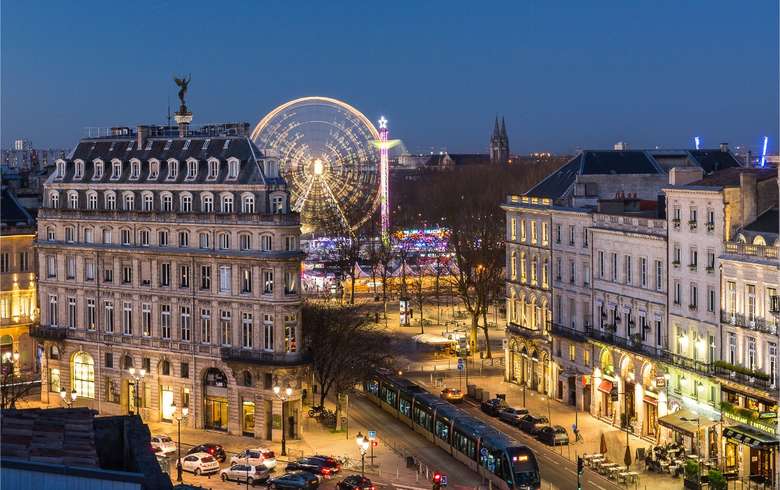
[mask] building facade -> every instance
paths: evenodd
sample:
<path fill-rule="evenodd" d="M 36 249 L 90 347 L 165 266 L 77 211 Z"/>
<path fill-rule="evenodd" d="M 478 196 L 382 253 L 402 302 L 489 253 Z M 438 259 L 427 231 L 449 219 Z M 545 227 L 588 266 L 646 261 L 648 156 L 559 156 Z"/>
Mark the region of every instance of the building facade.
<path fill-rule="evenodd" d="M 44 307 L 37 336 L 46 343 L 41 399 L 53 404 L 61 390 L 77 392 L 76 405 L 88 406 L 106 414 L 140 413 L 147 421 L 173 421 L 185 406 L 189 408 L 188 426 L 278 440 L 284 426 L 292 439 L 300 435 L 301 401 L 307 377 L 302 341 L 299 284 L 299 217 L 290 210 L 288 188 L 278 172 L 278 161 L 264 156 L 247 137 L 247 124 L 228 124 L 201 128 L 139 126 L 137 130 L 117 127 L 109 137 L 82 139 L 67 159 L 60 159 L 45 186 L 44 203 L 38 214 L 39 297 Z M 289 401 L 274 395 L 274 386 L 293 388 Z"/>

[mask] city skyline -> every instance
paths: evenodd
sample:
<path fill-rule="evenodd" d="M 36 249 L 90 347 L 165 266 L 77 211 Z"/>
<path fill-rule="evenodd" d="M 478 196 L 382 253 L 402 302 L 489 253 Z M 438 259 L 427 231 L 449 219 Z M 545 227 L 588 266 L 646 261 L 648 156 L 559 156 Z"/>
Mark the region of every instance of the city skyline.
<path fill-rule="evenodd" d="M 165 122 L 168 103 L 176 111 L 174 74 L 191 73 L 193 78 L 189 99 L 196 125 L 226 120 L 255 122 L 281 102 L 308 94 L 343 98 L 374 121 L 385 114 L 396 136 L 412 151 L 486 152 L 494 116 L 505 115 L 513 152 L 550 151 L 567 154 L 578 148 L 608 148 L 618 141 L 627 141 L 632 148 L 692 148 L 694 136 L 701 136 L 703 147 L 715 147 L 724 141 L 758 150 L 763 137 L 769 136 L 769 153 L 776 153 L 778 127 L 777 24 L 761 29 L 763 19 L 777 17 L 777 5 L 767 1 L 748 9 L 725 2 L 649 5 L 627 7 L 617 3 L 586 9 L 573 4 L 477 6 L 461 2 L 448 6 L 407 4 L 377 5 L 367 10 L 356 4 L 243 5 L 225 12 L 199 2 L 179 11 L 164 3 L 146 3 L 129 12 L 88 1 L 77 5 L 3 4 L 2 146 L 9 149 L 16 138 L 31 139 L 37 147 L 72 147 L 86 128 Z"/>

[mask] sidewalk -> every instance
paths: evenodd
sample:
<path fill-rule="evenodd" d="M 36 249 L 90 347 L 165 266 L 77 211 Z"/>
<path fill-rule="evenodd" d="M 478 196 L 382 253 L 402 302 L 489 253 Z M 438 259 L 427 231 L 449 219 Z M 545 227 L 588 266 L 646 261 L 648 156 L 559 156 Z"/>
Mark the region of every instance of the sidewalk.
<path fill-rule="evenodd" d="M 608 449 L 607 455 L 610 460 L 622 465 L 626 446 L 626 432 L 596 418 L 585 412 L 575 413 L 575 408 L 529 390 L 526 392 L 524 405 L 522 388 L 516 384 L 503 381 L 502 376 L 475 376 L 469 375 L 469 382 L 487 390 L 492 397 L 497 393 L 505 393 L 509 404 L 516 407 L 527 407 L 532 414 L 549 416 L 551 424 L 564 426 L 572 438 L 572 427 L 576 418 L 579 430 L 583 438 L 581 442 L 567 446 L 560 446 L 550 449 L 575 462 L 577 455 L 599 453 L 602 433 L 605 437 Z M 648 448 L 650 443 L 633 435 L 629 435 L 629 444 L 632 460 L 631 470 L 641 473 L 639 488 L 651 488 L 655 490 L 677 490 L 683 487 L 682 479 L 662 474 L 644 471 L 644 462 L 636 462 L 636 448 Z M 445 377 L 445 385 L 457 386 L 459 381 L 457 371 Z"/>

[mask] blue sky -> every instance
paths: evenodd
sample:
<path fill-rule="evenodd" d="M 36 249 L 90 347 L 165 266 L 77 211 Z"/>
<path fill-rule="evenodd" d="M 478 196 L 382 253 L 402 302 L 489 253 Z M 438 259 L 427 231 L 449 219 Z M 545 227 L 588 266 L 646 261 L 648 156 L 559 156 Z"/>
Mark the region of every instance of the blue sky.
<path fill-rule="evenodd" d="M 176 102 L 172 74 L 193 73 L 188 99 L 196 124 L 233 120 L 255 122 L 280 103 L 304 95 L 324 95 L 344 99 L 375 121 L 382 113 L 389 119 L 393 137 L 403 139 L 409 149 L 421 151 L 444 148 L 454 152 L 484 152 L 495 115 L 505 115 L 513 152 L 548 151 L 569 152 L 578 147 L 603 148 L 624 140 L 634 147 L 690 147 L 693 135 L 701 136 L 706 147 L 722 142 L 758 146 L 761 136 L 770 135 L 770 150 L 777 150 L 778 118 L 778 1 L 766 0 L 743 2 L 711 0 L 662 1 L 397 1 L 393 2 L 317 1 L 178 2 L 161 0 L 122 2 L 4 0 L 1 5 L 2 147 L 19 137 L 32 139 L 36 146 L 71 147 L 88 127 L 164 122 L 168 97 Z"/>

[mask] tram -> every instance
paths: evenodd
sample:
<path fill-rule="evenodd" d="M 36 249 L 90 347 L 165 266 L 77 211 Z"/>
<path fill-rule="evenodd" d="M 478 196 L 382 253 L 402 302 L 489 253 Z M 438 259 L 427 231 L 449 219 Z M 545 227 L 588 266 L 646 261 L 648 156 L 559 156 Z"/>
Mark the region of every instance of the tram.
<path fill-rule="evenodd" d="M 451 404 L 428 392 L 418 385 L 406 379 L 384 372 L 377 372 L 364 382 L 364 391 L 372 402 L 448 453 L 484 478 L 490 480 L 494 487 L 504 490 L 535 490 L 540 488 L 541 482 L 538 463 L 535 455 L 531 449 Z"/>

